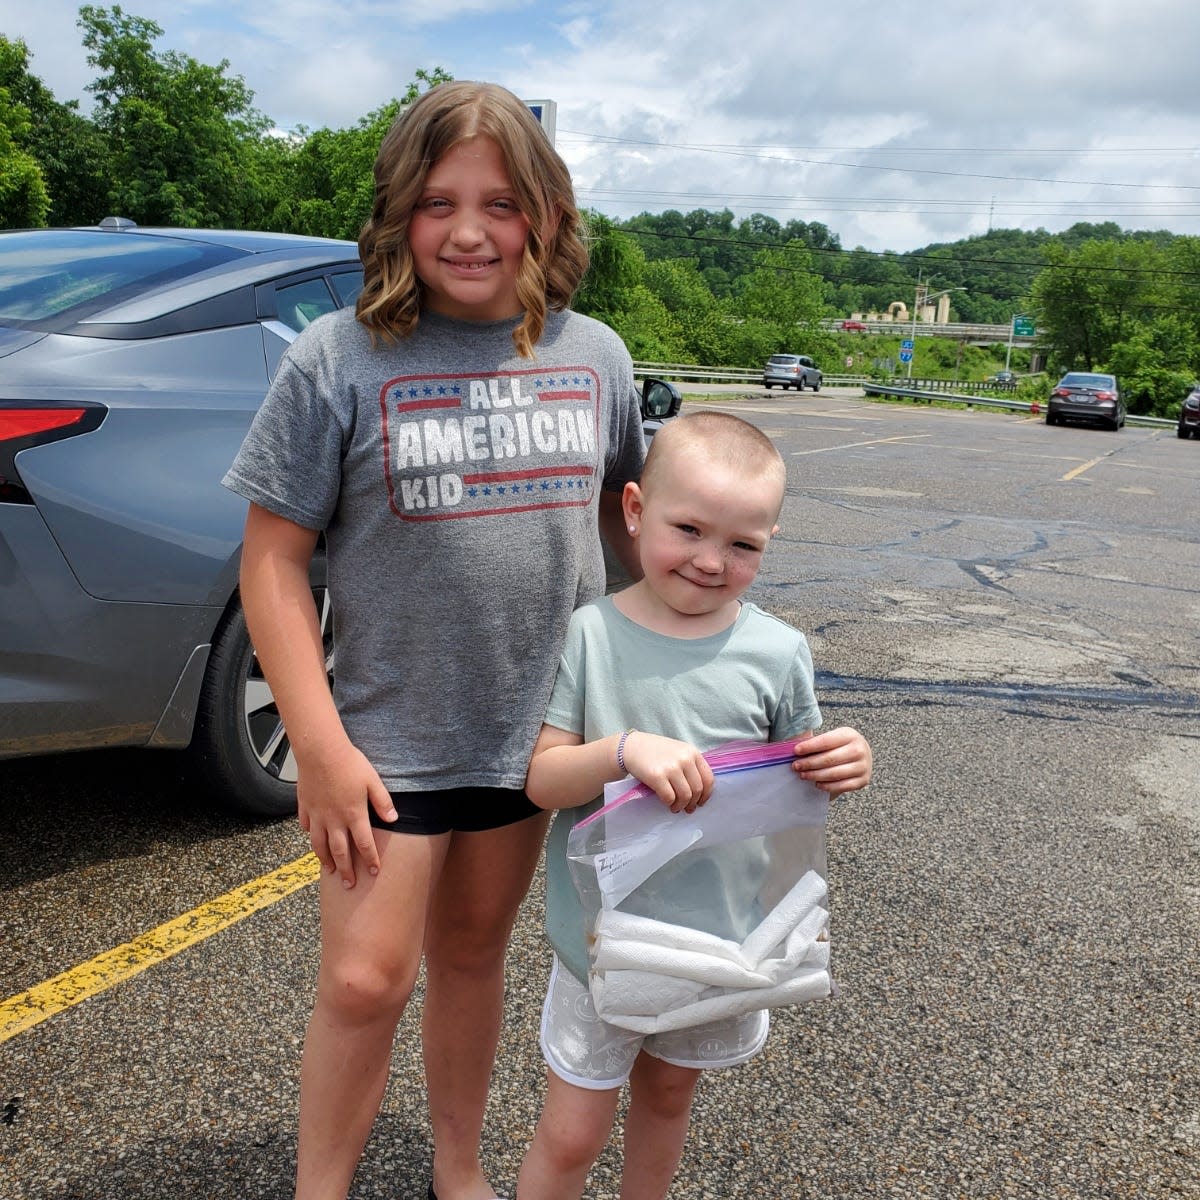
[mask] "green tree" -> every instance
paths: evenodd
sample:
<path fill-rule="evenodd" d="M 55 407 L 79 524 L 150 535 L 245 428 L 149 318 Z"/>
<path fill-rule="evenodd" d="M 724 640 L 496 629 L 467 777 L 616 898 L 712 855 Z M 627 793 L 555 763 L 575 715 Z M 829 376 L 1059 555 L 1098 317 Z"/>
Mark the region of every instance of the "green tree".
<path fill-rule="evenodd" d="M 20 149 L 37 161 L 50 201 L 44 220 L 50 225 L 91 224 L 103 217 L 107 190 L 104 143 L 93 123 L 79 115 L 77 102 L 58 103 L 49 90 L 29 71 L 29 53 L 23 41 L 11 41 L 0 35 L 0 89 L 6 89 L 12 101 L 23 108 L 27 116 L 19 134 L 9 129 Z"/>
<path fill-rule="evenodd" d="M 1159 300 L 1159 276 L 1164 266 L 1164 254 L 1155 244 L 1145 241 L 1087 241 L 1072 250 L 1054 242 L 1045 247 L 1046 268 L 1035 278 L 1032 289 L 1033 306 L 1039 314 L 1039 333 L 1049 348 L 1053 365 L 1062 368 L 1099 369 L 1107 364 L 1115 344 L 1126 339 L 1150 318 Z"/>
<path fill-rule="evenodd" d="M 19 145 L 29 126 L 28 112 L 20 105 L 13 102 L 7 89 L 0 87 L 0 226 L 8 228 L 43 225 L 50 206 L 50 199 L 38 161 Z"/>
<path fill-rule="evenodd" d="M 1197 345 L 1186 322 L 1180 314 L 1163 314 L 1152 322 L 1140 326 L 1124 340 L 1113 345 L 1107 366 L 1120 378 L 1125 398 L 1132 412 L 1163 417 L 1177 417 L 1180 402 L 1196 379 L 1195 365 Z"/>
<path fill-rule="evenodd" d="M 381 141 L 401 110 L 427 90 L 453 77 L 439 66 L 429 71 L 418 69 L 403 94 L 364 116 L 352 128 L 336 130 L 324 127 L 313 132 L 303 128 L 272 151 L 287 166 L 282 175 L 277 175 L 276 199 L 267 227 L 312 235 L 356 239 L 370 211 L 374 195 L 373 166 Z"/>
<path fill-rule="evenodd" d="M 108 205 L 116 213 L 147 224 L 242 226 L 263 210 L 262 178 L 254 148 L 270 123 L 251 106 L 252 94 L 240 77 L 227 77 L 228 60 L 212 67 L 173 51 L 158 56 L 152 46 L 163 31 L 155 22 L 127 14 L 116 4 L 110 9 L 85 4 L 78 21 L 90 64 L 101 72 L 89 88 L 96 97 L 95 123 L 107 140 L 112 158 Z"/>
<path fill-rule="evenodd" d="M 631 293 L 641 282 L 645 256 L 636 242 L 618 229 L 613 221 L 594 211 L 584 213 L 587 232 L 589 266 L 572 306 L 581 312 L 611 324 L 614 316 L 628 307 Z"/>
<path fill-rule="evenodd" d="M 739 317 L 752 318 L 778 326 L 783 344 L 776 348 L 783 351 L 794 342 L 799 331 L 805 334 L 815 331 L 824 312 L 823 283 L 811 270 L 812 256 L 802 242 L 793 242 L 780 249 L 764 249 L 755 255 L 752 270 L 738 281 L 735 296 L 735 311 Z"/>

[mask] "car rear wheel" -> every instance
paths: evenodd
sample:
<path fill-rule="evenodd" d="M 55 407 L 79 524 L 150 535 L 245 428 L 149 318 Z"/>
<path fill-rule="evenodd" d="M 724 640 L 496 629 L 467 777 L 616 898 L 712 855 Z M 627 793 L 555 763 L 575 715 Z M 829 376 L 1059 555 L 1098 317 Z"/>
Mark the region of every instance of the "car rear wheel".
<path fill-rule="evenodd" d="M 1189 437 L 1189 431 L 1182 425 L 1177 426 L 1177 438 L 1185 439 Z"/>
<path fill-rule="evenodd" d="M 772 386 L 772 383 L 764 381 L 763 387 L 767 390 L 771 390 Z"/>
<path fill-rule="evenodd" d="M 235 600 L 215 636 L 201 696 L 191 750 L 215 799 L 234 811 L 253 817 L 283 817 L 296 813 L 296 766 L 289 740 L 251 642 L 241 606 Z M 328 676 L 332 684 L 333 658 L 333 619 L 326 588 L 324 559 L 316 558 L 313 563 L 312 588 L 319 618 Z"/>

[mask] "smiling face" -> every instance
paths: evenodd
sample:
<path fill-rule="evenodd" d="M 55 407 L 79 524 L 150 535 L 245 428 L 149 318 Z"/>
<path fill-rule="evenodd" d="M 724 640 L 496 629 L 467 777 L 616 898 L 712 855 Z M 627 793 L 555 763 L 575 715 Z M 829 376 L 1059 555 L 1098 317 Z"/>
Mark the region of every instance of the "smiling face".
<path fill-rule="evenodd" d="M 424 305 L 429 310 L 464 320 L 491 321 L 516 316 L 523 310 L 517 294 L 517 278 L 530 226 L 528 218 L 520 211 L 499 146 L 488 136 L 478 136 L 456 144 L 432 166 L 410 220 L 407 234 L 416 273 L 424 286 Z"/>
<path fill-rule="evenodd" d="M 636 621 L 671 637 L 705 637 L 731 625 L 739 612 L 738 601 L 753 582 L 773 532 L 783 497 L 783 480 L 775 471 L 748 472 L 730 465 L 721 455 L 703 446 L 674 447 L 668 459 L 659 463 L 645 487 L 627 483 L 624 498 L 626 522 L 635 532 L 644 579 L 618 597 L 618 607 Z"/>

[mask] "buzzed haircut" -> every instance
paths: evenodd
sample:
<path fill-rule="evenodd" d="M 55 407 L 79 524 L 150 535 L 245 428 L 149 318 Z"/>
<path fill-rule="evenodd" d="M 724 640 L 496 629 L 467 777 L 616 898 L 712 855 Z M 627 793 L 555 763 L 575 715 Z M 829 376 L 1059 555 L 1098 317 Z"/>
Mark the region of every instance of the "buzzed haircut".
<path fill-rule="evenodd" d="M 687 414 L 670 421 L 655 434 L 650 446 L 639 484 L 645 493 L 652 487 L 659 463 L 679 453 L 695 450 L 750 477 L 775 476 L 782 491 L 786 484 L 786 466 L 780 453 L 769 437 L 752 424 L 731 414 L 713 411 L 700 411 Z"/>

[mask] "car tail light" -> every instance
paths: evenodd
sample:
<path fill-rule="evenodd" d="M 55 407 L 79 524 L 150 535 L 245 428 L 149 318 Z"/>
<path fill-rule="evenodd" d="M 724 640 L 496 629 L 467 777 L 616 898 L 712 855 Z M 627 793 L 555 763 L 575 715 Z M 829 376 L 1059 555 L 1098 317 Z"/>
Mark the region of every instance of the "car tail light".
<path fill-rule="evenodd" d="M 1057 397 L 1064 398 L 1068 397 L 1071 394 L 1069 390 L 1065 388 L 1059 387 L 1054 390 L 1053 395 Z"/>
<path fill-rule="evenodd" d="M 1104 401 L 1110 401 L 1115 399 L 1114 393 L 1107 391 L 1099 391 L 1094 394 L 1096 399 Z"/>
<path fill-rule="evenodd" d="M 15 461 L 18 454 L 30 448 L 95 430 L 102 422 L 107 411 L 104 406 L 91 404 L 70 406 L 56 404 L 0 403 L 0 503 L 32 504 L 32 498 L 20 480 Z"/>

